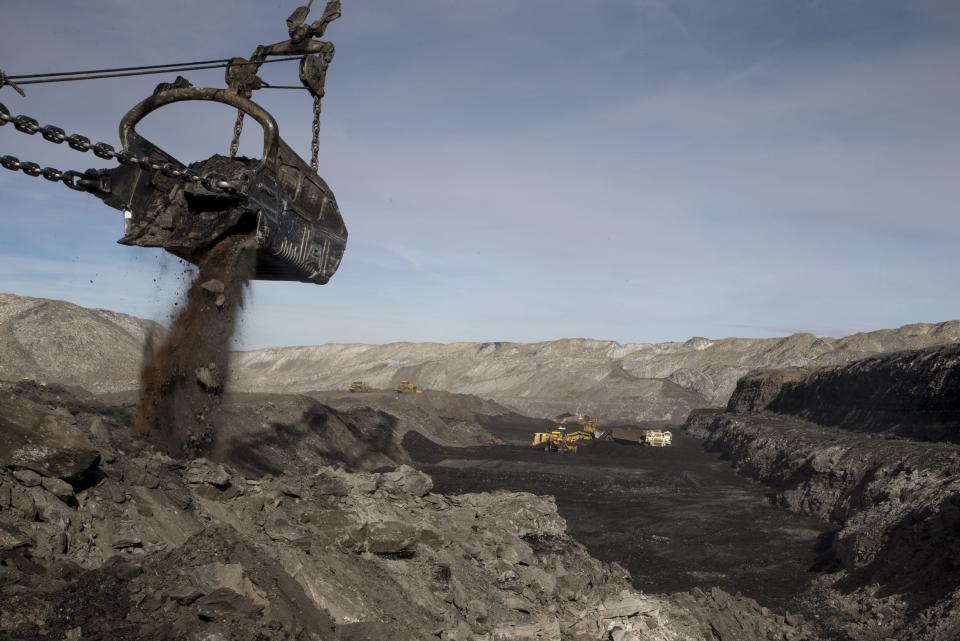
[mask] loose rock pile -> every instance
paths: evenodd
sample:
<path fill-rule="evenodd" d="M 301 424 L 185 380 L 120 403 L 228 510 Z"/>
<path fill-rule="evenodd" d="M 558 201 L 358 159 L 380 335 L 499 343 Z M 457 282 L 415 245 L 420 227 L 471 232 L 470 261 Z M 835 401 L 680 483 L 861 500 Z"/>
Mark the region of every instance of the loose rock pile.
<path fill-rule="evenodd" d="M 671 597 L 644 595 L 630 589 L 625 571 L 590 558 L 582 546 L 570 539 L 550 497 L 505 492 L 448 496 L 433 494 L 431 478 L 404 465 L 385 472 L 354 473 L 329 467 L 252 478 L 229 466 L 203 459 L 175 459 L 130 436 L 116 416 L 96 414 L 74 399 L 69 410 L 50 406 L 51 395 L 31 394 L 29 385 L 4 388 L 0 433 L 12 446 L 0 465 L 0 639 L 143 640 L 440 639 L 486 641 L 514 639 L 627 640 L 728 639 L 809 639 L 813 634 L 802 620 L 770 614 L 750 599 L 699 590 Z"/>

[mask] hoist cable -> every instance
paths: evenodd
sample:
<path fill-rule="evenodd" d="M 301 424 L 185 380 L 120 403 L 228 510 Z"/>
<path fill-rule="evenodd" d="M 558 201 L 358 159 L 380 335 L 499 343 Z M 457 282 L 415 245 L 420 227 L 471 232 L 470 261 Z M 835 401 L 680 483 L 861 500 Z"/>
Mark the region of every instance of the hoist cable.
<path fill-rule="evenodd" d="M 152 65 L 148 65 L 103 69 L 99 69 L 54 73 L 31 74 L 11 75 L 7 77 L 13 80 L 23 80 L 37 78 L 84 75 L 103 73 L 122 72 L 140 70 L 157 69 L 171 67 L 183 67 L 197 65 L 204 65 L 220 63 L 228 63 L 230 59 L 215 59 L 210 60 Z"/>
<path fill-rule="evenodd" d="M 155 65 L 149 66 L 70 72 L 28 75 L 10 75 L 6 77 L 20 85 L 41 84 L 99 79 L 161 74 L 172 72 L 181 72 L 229 67 L 231 63 L 227 60 L 205 61 L 194 63 L 181 63 L 177 65 Z M 299 56 L 288 57 L 265 60 L 259 63 L 255 62 L 237 63 L 234 66 L 256 65 L 287 61 L 300 60 Z"/>

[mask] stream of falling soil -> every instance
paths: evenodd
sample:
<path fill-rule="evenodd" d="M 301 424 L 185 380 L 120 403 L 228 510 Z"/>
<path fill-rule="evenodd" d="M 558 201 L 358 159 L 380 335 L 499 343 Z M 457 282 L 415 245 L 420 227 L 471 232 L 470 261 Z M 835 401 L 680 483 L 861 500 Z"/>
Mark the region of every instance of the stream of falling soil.
<path fill-rule="evenodd" d="M 219 411 L 229 366 L 230 343 L 243 302 L 245 289 L 255 270 L 255 246 L 251 237 L 237 234 L 227 237 L 214 246 L 200 263 L 199 270 L 186 295 L 186 304 L 158 346 L 148 339 L 141 376 L 141 390 L 133 430 L 139 436 L 151 434 L 170 456 L 198 455 L 207 452 L 215 439 Z"/>

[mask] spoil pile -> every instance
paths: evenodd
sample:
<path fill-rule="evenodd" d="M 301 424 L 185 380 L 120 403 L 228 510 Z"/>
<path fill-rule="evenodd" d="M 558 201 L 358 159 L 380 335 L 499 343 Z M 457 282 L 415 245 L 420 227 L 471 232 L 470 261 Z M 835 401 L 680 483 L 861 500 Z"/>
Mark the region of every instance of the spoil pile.
<path fill-rule="evenodd" d="M 123 639 L 142 641 L 370 639 L 557 640 L 808 639 L 812 634 L 801 620 L 770 614 L 753 601 L 714 590 L 664 597 L 633 592 L 621 567 L 598 562 L 567 535 L 552 498 L 509 492 L 444 496 L 433 493 L 431 478 L 404 465 L 384 472 L 350 472 L 321 465 L 270 475 L 253 475 L 203 458 L 171 457 L 129 434 L 123 418 L 63 392 L 25 384 L 0 389 L 0 438 L 13 444 L 0 463 L 0 640 Z"/>
<path fill-rule="evenodd" d="M 374 408 L 398 418 L 396 440 L 401 441 L 405 431 L 415 430 L 438 444 L 456 447 L 498 443 L 498 439 L 485 429 L 485 424 L 493 417 L 510 416 L 510 410 L 494 402 L 474 396 L 434 390 L 422 390 L 416 394 L 407 393 L 397 394 L 391 391 L 375 391 L 359 394 L 340 391 L 308 392 L 309 396 L 342 411 L 351 411 L 363 408 Z"/>

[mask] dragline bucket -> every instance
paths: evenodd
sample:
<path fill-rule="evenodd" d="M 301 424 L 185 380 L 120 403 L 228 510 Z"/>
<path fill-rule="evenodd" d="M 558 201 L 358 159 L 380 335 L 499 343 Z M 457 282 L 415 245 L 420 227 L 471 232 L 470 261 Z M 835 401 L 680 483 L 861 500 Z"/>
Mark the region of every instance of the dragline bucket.
<path fill-rule="evenodd" d="M 257 251 L 256 279 L 290 281 L 325 284 L 339 268 L 348 234 L 332 190 L 280 137 L 276 121 L 266 110 L 248 98 L 228 89 L 174 87 L 160 90 L 131 109 L 120 122 L 120 135 L 124 150 L 142 161 L 99 172 L 103 188 L 98 195 L 107 204 L 124 212 L 124 234 L 120 244 L 161 248 L 196 265 L 219 239 L 236 232 L 255 234 Z M 139 134 L 135 126 L 148 114 L 167 105 L 187 101 L 212 101 L 231 106 L 256 120 L 264 130 L 263 155 L 257 162 L 216 156 L 203 163 L 206 181 L 184 180 L 169 176 L 180 168 L 187 177 L 194 172 Z"/>

